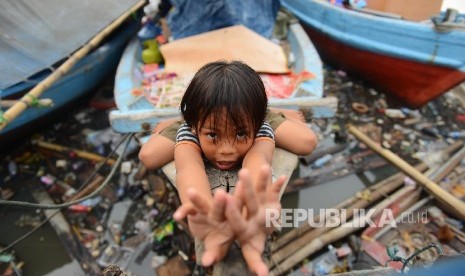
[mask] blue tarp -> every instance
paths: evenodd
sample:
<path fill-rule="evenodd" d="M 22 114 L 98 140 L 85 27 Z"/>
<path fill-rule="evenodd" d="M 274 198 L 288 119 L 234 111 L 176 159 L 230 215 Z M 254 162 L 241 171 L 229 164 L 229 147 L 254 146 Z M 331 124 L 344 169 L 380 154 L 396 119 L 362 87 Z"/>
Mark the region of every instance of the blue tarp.
<path fill-rule="evenodd" d="M 271 37 L 272 32 L 277 13 L 280 6 L 279 0 L 177 0 L 171 0 L 172 9 L 168 15 L 168 22 L 173 38 L 177 39 L 221 28 L 236 25 L 243 25 L 267 38 Z"/>
<path fill-rule="evenodd" d="M 32 75 L 49 67 L 77 50 L 101 30 L 138 2 L 137 0 L 78 0 L 1 0 L 0 5 L 0 90 L 25 80 Z"/>

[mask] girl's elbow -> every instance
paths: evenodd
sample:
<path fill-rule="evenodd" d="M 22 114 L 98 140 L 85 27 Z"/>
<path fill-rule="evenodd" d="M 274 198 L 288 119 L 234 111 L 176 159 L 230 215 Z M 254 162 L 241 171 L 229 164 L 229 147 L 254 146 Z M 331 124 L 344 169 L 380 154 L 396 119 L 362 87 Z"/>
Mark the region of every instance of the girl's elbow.
<path fill-rule="evenodd" d="M 158 169 L 159 167 L 157 163 L 156 165 L 155 158 L 153 158 L 153 154 L 147 151 L 142 148 L 139 152 L 138 157 L 142 164 L 148 169 Z"/>
<path fill-rule="evenodd" d="M 312 134 L 305 137 L 301 143 L 300 149 L 298 153 L 297 154 L 302 156 L 311 154 L 316 147 L 318 140 L 315 134 L 312 133 Z"/>
<path fill-rule="evenodd" d="M 144 166 L 148 167 L 147 165 L 148 161 L 147 154 L 144 150 L 143 148 L 139 151 L 138 156 L 139 160 L 142 162 Z"/>

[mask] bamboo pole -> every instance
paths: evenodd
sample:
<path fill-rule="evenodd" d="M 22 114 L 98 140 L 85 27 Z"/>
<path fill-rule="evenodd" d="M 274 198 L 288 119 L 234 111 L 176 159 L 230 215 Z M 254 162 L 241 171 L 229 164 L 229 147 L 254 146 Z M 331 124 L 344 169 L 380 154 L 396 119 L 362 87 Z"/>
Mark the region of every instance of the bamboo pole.
<path fill-rule="evenodd" d="M 333 207 L 333 209 L 352 208 L 355 204 L 358 208 L 362 208 L 367 205 L 378 200 L 384 195 L 388 194 L 401 186 L 406 175 L 402 173 L 398 173 L 391 176 L 386 179 L 381 181 L 374 185 L 359 192 L 355 195 L 346 200 L 339 204 Z M 306 232 L 314 229 L 308 224 L 304 224 L 299 227 L 292 230 L 285 235 L 281 238 L 277 240 L 275 245 L 274 250 L 276 250 L 284 246 L 288 248 L 292 247 L 291 241 L 297 238 L 301 239 Z M 422 171 L 426 169 L 426 165 L 423 163 L 418 166 L 418 169 Z M 365 195 L 370 198 L 360 198 L 360 195 Z M 292 252 L 295 251 L 291 249 L 288 251 Z M 276 260 L 280 261 L 278 257 Z"/>
<path fill-rule="evenodd" d="M 452 172 L 465 157 L 465 151 L 463 148 L 451 158 L 444 164 L 435 172 L 430 175 L 426 175 L 431 178 L 436 182 L 439 182 Z M 429 195 L 416 203 L 409 208 L 409 209 L 404 211 L 404 213 L 412 213 L 428 203 L 433 199 L 433 195 Z M 377 239 L 389 230 L 392 227 L 385 227 L 377 232 L 372 238 Z M 396 220 L 396 222 L 400 222 L 401 216 L 399 216 Z M 438 219 L 433 219 L 433 222 L 438 222 Z"/>
<path fill-rule="evenodd" d="M 16 104 L 19 100 L 0 100 L 0 106 L 3 107 L 11 107 Z M 40 99 L 38 100 L 38 104 L 44 107 L 54 106 L 53 105 L 53 100 L 51 99 L 45 98 L 47 99 Z"/>
<path fill-rule="evenodd" d="M 417 202 L 419 201 L 421 190 L 420 188 L 417 188 L 414 193 L 408 195 L 389 205 L 386 209 L 390 209 L 392 214 L 394 218 L 398 216 L 402 216 L 403 213 L 410 208 Z M 362 240 L 369 240 L 367 241 L 373 240 L 373 236 L 386 226 L 385 224 L 380 227 L 375 223 L 381 219 L 381 215 L 377 215 L 373 220 L 376 226 L 370 226 L 365 229 L 360 236 Z M 391 226 L 391 224 L 388 225 Z"/>
<path fill-rule="evenodd" d="M 103 176 L 99 175 L 97 175 L 91 182 L 80 191 L 73 195 L 69 198 L 69 201 L 73 201 L 84 197 L 88 195 L 98 188 L 104 181 L 105 179 Z"/>
<path fill-rule="evenodd" d="M 31 104 L 32 100 L 37 98 L 56 81 L 59 79 L 71 69 L 74 64 L 85 56 L 120 25 L 134 12 L 140 8 L 145 4 L 144 0 L 140 1 L 130 9 L 125 12 L 119 17 L 96 35 L 87 43 L 77 51 L 59 67 L 52 73 L 33 88 L 3 114 L 4 120 L 0 124 L 0 131 L 4 129 L 7 125 L 17 117 Z"/>
<path fill-rule="evenodd" d="M 78 157 L 81 157 L 92 161 L 101 162 L 105 160 L 105 157 L 92 153 L 80 150 L 70 148 L 56 144 L 38 140 L 34 140 L 33 143 L 42 148 L 48 149 L 60 152 L 71 152 L 75 153 Z M 113 159 L 107 159 L 106 163 L 109 165 L 114 165 L 116 161 Z"/>
<path fill-rule="evenodd" d="M 342 225 L 316 237 L 298 250 L 271 271 L 269 275 L 281 275 L 282 273 L 287 271 L 296 265 L 308 256 L 318 251 L 328 244 L 338 240 L 348 235 L 353 233 L 361 228 L 363 224 L 363 218 L 357 217 L 352 220 L 343 224 Z M 415 187 L 409 186 L 405 186 L 397 191 L 391 196 L 385 200 L 377 204 L 373 209 L 377 210 L 371 215 L 376 216 L 384 209 L 399 199 L 415 191 Z M 318 228 L 317 230 L 324 229 L 322 228 Z"/>
<path fill-rule="evenodd" d="M 432 195 L 427 196 L 427 197 L 415 202 L 415 203 L 401 213 L 397 215 L 395 219 L 396 223 L 400 223 L 401 219 L 403 218 L 403 214 L 409 214 L 414 212 L 428 203 L 432 199 Z M 377 240 L 378 238 L 382 236 L 389 231 L 393 227 L 390 225 L 384 227 L 375 233 L 369 238 L 372 239 Z"/>
<path fill-rule="evenodd" d="M 349 208 L 363 208 L 369 204 L 374 202 L 381 198 L 382 196 L 390 193 L 399 188 L 405 177 L 405 173 L 399 172 L 381 181 L 374 185 L 362 190 L 356 194 L 362 195 L 368 194 L 371 197 L 370 200 L 363 199 L 356 195 L 344 201 L 333 207 L 333 209 L 340 209 L 345 207 Z M 303 224 L 303 225 L 288 232 L 277 240 L 273 248 L 274 252 L 278 252 L 278 250 L 284 246 L 291 248 L 293 239 L 304 239 L 305 233 L 314 229 L 308 224 Z M 433 177 L 439 181 L 446 175 L 463 159 L 463 155 L 455 154 L 442 168 L 438 169 L 440 175 Z M 444 149 L 444 154 L 450 155 L 451 153 L 456 151 L 463 146 L 463 141 L 458 141 Z M 420 171 L 425 171 L 427 167 L 423 162 L 415 166 L 415 168 Z M 304 243 L 309 242 L 310 240 L 301 242 Z M 295 249 L 289 249 L 292 253 Z M 277 257 L 278 260 L 281 257 Z"/>
<path fill-rule="evenodd" d="M 461 201 L 450 194 L 439 186 L 398 156 L 389 150 L 382 148 L 363 133 L 352 125 L 348 124 L 347 129 L 348 131 L 374 151 L 390 162 L 420 184 L 439 201 L 449 208 L 449 210 L 461 219 L 465 221 L 465 202 Z"/>
<path fill-rule="evenodd" d="M 279 239 L 276 243 L 273 249 L 274 251 L 271 258 L 270 267 L 279 266 L 279 263 L 290 256 L 294 253 L 317 237 L 331 230 L 330 228 L 322 228 L 314 229 L 309 224 L 305 224 L 287 233 L 291 235 L 282 236 L 285 239 Z M 377 200 L 381 197 L 386 195 L 397 189 L 403 182 L 406 175 L 400 172 L 362 191 L 368 191 L 371 198 L 371 201 L 355 196 L 350 198 L 334 207 L 338 209 L 350 205 L 346 211 L 346 218 L 351 218 L 354 209 L 361 209 L 366 207 Z M 426 174 L 435 181 L 439 181 L 451 172 L 465 156 L 465 148 L 462 149 L 456 153 L 444 164 L 436 170 L 430 169 Z M 443 150 L 444 154 L 450 155 L 462 146 L 464 142 L 458 141 Z M 414 167 L 420 171 L 424 171 L 427 167 L 423 162 Z"/>
<path fill-rule="evenodd" d="M 296 239 L 291 242 L 289 236 L 286 238 L 278 240 L 274 251 L 272 255 L 271 267 L 278 264 L 298 250 L 304 245 L 310 243 L 315 238 L 331 230 L 332 229 L 327 227 L 313 228 L 307 222 L 301 227 L 295 229 L 300 229 L 292 233 L 295 235 L 299 235 Z M 380 184 L 385 185 L 373 190 L 364 189 L 369 192 L 368 196 L 372 198 L 369 200 L 355 196 L 350 199 L 355 199 L 350 206 L 339 204 L 334 209 L 345 209 L 346 213 L 346 218 L 348 219 L 352 218 L 353 213 L 355 209 L 361 209 L 365 208 L 382 197 L 392 192 L 400 187 L 403 183 L 404 175 L 400 173 L 393 176 L 379 183 Z M 319 221 L 326 221 L 325 214 L 321 214 Z M 426 165 L 422 165 L 422 169 L 426 169 Z M 302 233 L 304 229 L 306 231 Z"/>

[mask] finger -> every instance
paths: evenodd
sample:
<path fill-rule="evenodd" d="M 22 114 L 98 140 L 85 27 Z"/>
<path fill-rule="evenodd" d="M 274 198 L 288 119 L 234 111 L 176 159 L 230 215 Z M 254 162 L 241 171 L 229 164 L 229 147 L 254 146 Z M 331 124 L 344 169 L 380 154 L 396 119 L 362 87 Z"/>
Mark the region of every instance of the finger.
<path fill-rule="evenodd" d="M 267 187 L 269 187 L 271 183 L 271 169 L 269 165 L 263 165 L 260 169 L 258 179 L 258 181 L 255 186 L 255 190 L 257 195 L 258 202 L 263 203 L 266 199 L 266 195 Z"/>
<path fill-rule="evenodd" d="M 233 198 L 239 210 L 242 210 L 243 204 L 243 184 L 241 180 L 238 180 L 236 184 L 233 196 Z"/>
<path fill-rule="evenodd" d="M 189 204 L 184 204 L 179 207 L 173 215 L 173 218 L 178 221 L 179 221 L 183 219 L 188 215 L 192 215 L 196 214 L 195 208 L 191 204 L 187 203 Z"/>
<path fill-rule="evenodd" d="M 193 189 L 189 189 L 187 192 L 188 197 L 196 211 L 206 214 L 210 209 L 208 202 Z"/>
<path fill-rule="evenodd" d="M 220 189 L 215 192 L 214 201 L 211 210 L 211 216 L 212 220 L 221 222 L 225 220 L 225 216 L 224 216 L 226 205 L 226 192 Z"/>
<path fill-rule="evenodd" d="M 260 191 L 265 191 L 268 183 L 271 183 L 271 170 L 269 166 L 270 165 L 263 165 L 260 169 L 259 174 L 258 181 L 255 187 L 257 192 Z"/>
<path fill-rule="evenodd" d="M 196 214 L 187 216 L 189 217 L 189 223 L 194 223 L 204 225 L 208 225 L 210 221 L 209 221 L 208 217 L 203 214 L 197 213 Z"/>
<path fill-rule="evenodd" d="M 229 250 L 230 243 L 226 244 L 217 245 L 211 246 L 206 240 L 205 243 L 205 250 L 201 260 L 203 265 L 207 267 L 212 265 L 215 263 L 220 261 L 225 257 Z"/>
<path fill-rule="evenodd" d="M 286 181 L 286 176 L 282 175 L 271 185 L 270 185 L 266 194 L 267 194 L 267 202 L 275 202 L 280 201 L 280 193 L 283 186 Z"/>
<path fill-rule="evenodd" d="M 261 257 L 261 253 L 255 250 L 251 249 L 243 248 L 242 252 L 244 258 L 248 265 L 250 270 L 255 273 L 259 276 L 264 276 L 268 275 L 268 269 L 266 265 L 263 261 Z"/>
<path fill-rule="evenodd" d="M 217 257 L 214 251 L 206 249 L 204 253 L 201 261 L 203 266 L 208 267 L 214 264 L 214 263 L 217 258 Z"/>
<path fill-rule="evenodd" d="M 253 186 L 252 182 L 251 177 L 247 170 L 242 169 L 239 173 L 239 177 L 242 182 L 243 186 L 243 191 L 242 193 L 244 202 L 246 206 L 248 211 L 247 211 L 249 216 L 258 212 L 258 204 L 255 192 Z"/>
<path fill-rule="evenodd" d="M 240 241 L 242 236 L 245 234 L 247 229 L 247 225 L 246 221 L 242 216 L 240 210 L 235 203 L 233 197 L 227 195 L 226 200 L 226 210 L 225 215 L 229 222 L 233 230 L 239 238 Z"/>

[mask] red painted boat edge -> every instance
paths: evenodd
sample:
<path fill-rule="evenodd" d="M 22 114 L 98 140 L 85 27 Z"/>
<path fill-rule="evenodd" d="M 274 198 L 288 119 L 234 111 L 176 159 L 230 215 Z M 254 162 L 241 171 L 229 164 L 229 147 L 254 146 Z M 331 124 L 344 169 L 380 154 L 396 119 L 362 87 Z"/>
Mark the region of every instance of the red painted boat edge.
<path fill-rule="evenodd" d="M 438 97 L 465 80 L 465 73 L 458 70 L 439 66 L 432 64 L 427 64 L 388 56 L 363 50 L 346 45 L 301 22 L 312 41 L 323 61 L 328 64 L 343 70 L 352 75 L 365 81 L 378 91 L 394 97 L 398 100 L 410 107 L 417 108 Z"/>

